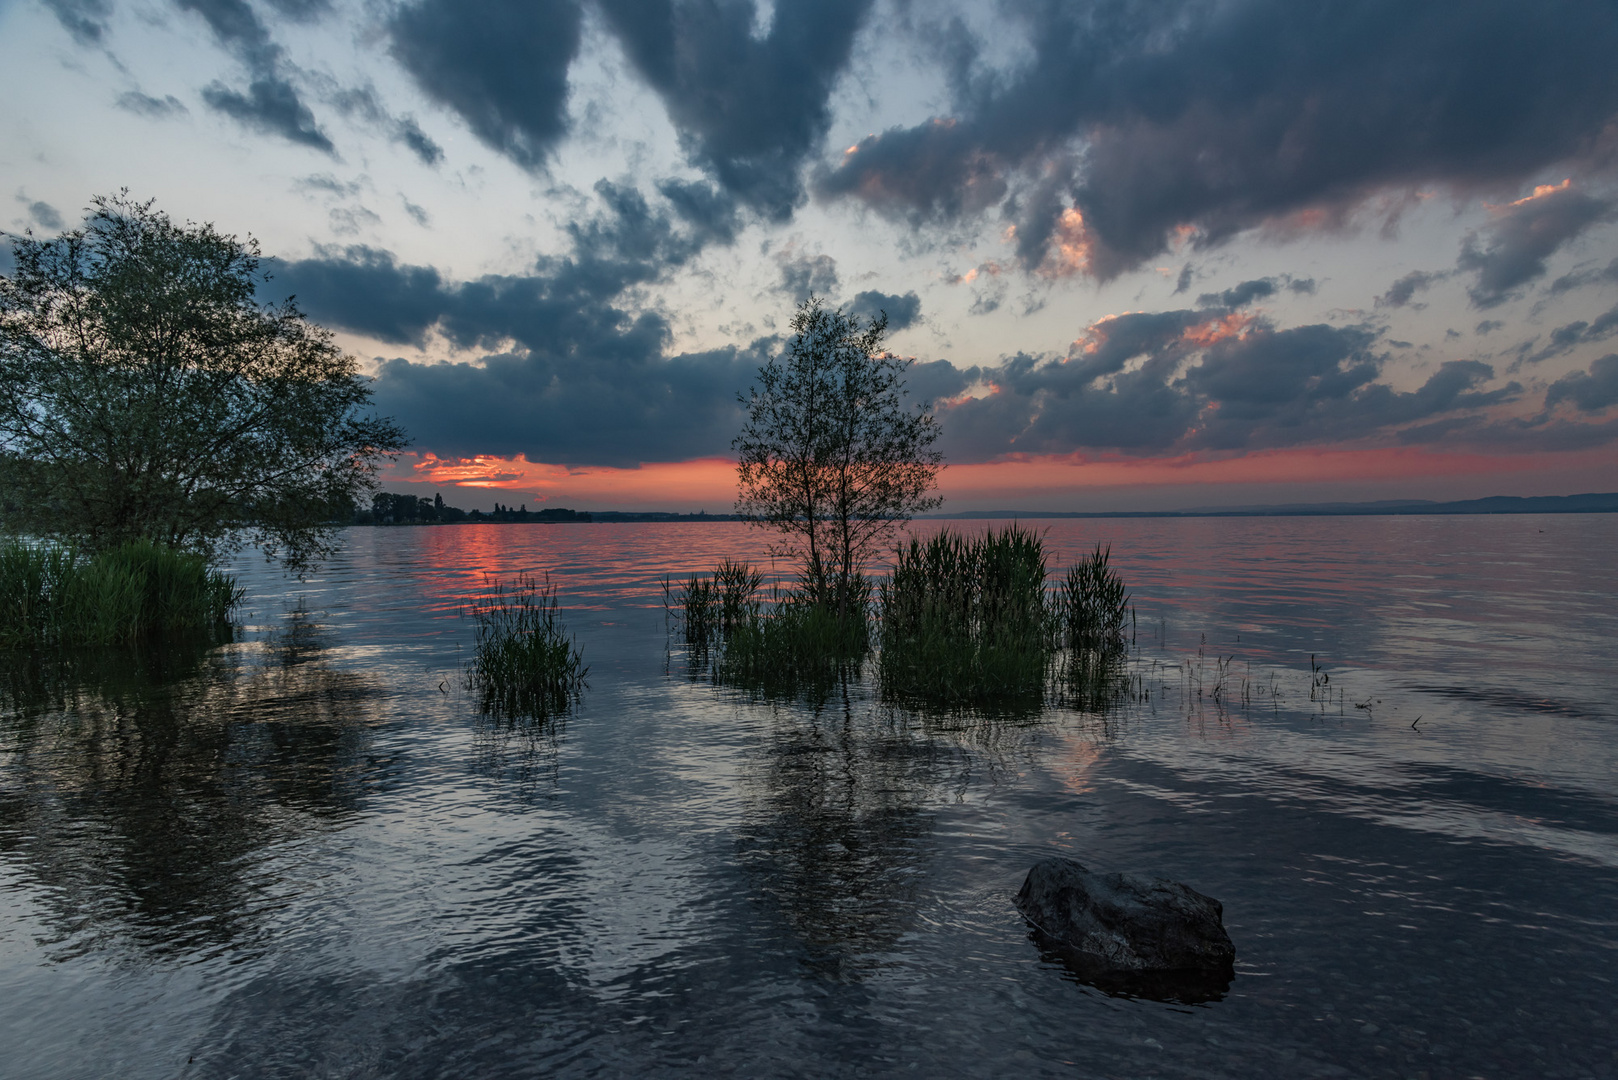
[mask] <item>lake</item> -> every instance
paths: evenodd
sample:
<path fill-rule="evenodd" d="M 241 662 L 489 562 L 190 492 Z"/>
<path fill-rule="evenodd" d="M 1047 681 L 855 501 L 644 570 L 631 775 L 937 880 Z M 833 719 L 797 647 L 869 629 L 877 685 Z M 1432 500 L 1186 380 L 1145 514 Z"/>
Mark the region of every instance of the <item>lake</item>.
<path fill-rule="evenodd" d="M 660 581 L 731 556 L 757 558 L 763 537 L 738 524 L 491 525 L 349 530 L 343 554 L 305 583 L 245 556 L 235 569 L 250 594 L 235 642 L 6 663 L 0 724 L 0 1073 L 8 1077 L 436 1077 L 570 1076 L 1589 1077 L 1618 1071 L 1618 516 L 1537 516 L 1064 520 L 1038 523 L 1061 568 L 1101 542 L 1136 596 L 1134 670 L 1146 695 L 1096 715 L 1055 708 L 1013 716 L 919 713 L 884 706 L 860 683 L 822 703 L 762 700 L 694 678 L 667 634 Z M 1104 994 L 1041 955 L 1012 901 L 1030 865 L 1050 854 L 1173 878 L 1222 901 L 1238 971 L 1224 999 L 1191 1005 Z M 575 713 L 545 726 L 481 717 L 460 676 L 473 636 L 462 607 L 489 573 L 549 572 L 591 672 Z"/>

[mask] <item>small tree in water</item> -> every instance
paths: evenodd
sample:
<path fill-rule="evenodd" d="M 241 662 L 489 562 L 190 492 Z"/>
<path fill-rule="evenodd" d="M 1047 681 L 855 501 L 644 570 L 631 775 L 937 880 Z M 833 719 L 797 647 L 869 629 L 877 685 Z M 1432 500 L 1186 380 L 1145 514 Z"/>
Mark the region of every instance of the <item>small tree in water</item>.
<path fill-rule="evenodd" d="M 891 355 L 882 348 L 888 322 L 884 313 L 863 327 L 857 317 L 826 309 L 821 299 L 810 296 L 794 314 L 787 352 L 764 365 L 743 403 L 749 416 L 733 446 L 739 457 L 737 512 L 747 520 L 779 534 L 771 553 L 800 560 L 806 597 L 845 616 L 866 595 L 861 569 L 903 521 L 942 502 L 933 492 L 943 456 L 931 447 L 939 431 L 929 403 L 907 403 L 903 376 L 911 361 Z"/>
<path fill-rule="evenodd" d="M 50 240 L 13 236 L 16 272 L 0 281 L 0 522 L 11 531 L 62 538 L 97 553 L 140 538 L 214 557 L 249 538 L 300 569 L 330 550 L 333 520 L 350 516 L 356 498 L 370 490 L 378 460 L 401 449 L 404 434 L 390 421 L 366 415 L 371 389 L 326 330 L 307 322 L 291 301 L 271 306 L 255 298 L 263 280 L 257 246 L 202 225 L 177 225 L 151 205 L 122 197 L 97 199 L 83 226 Z"/>

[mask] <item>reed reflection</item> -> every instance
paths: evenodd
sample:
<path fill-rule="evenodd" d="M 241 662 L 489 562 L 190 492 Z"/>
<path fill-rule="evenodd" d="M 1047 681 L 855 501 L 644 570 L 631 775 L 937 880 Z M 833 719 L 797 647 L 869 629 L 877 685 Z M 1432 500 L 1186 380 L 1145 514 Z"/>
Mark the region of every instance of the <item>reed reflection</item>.
<path fill-rule="evenodd" d="M 846 685 L 834 699 L 822 705 L 773 707 L 773 727 L 744 780 L 751 798 L 738 829 L 737 849 L 760 898 L 774 906 L 802 947 L 807 966 L 831 978 L 857 978 L 897 943 L 913 921 L 919 881 L 930 851 L 931 808 L 960 771 L 959 756 L 894 720 L 892 714 L 854 706 Z"/>
<path fill-rule="evenodd" d="M 248 946 L 280 901 L 297 890 L 277 864 L 286 846 L 339 826 L 363 804 L 368 787 L 389 767 L 372 753 L 371 728 L 379 722 L 378 687 L 371 676 L 335 669 L 326 660 L 324 635 L 307 617 L 297 616 L 262 642 L 247 645 L 195 639 L 142 647 L 57 655 L 7 653 L 0 657 L 0 738 L 8 752 L 0 763 L 0 849 L 39 889 L 46 919 L 58 932 L 53 955 L 59 959 L 92 950 L 118 936 L 163 954 Z"/>

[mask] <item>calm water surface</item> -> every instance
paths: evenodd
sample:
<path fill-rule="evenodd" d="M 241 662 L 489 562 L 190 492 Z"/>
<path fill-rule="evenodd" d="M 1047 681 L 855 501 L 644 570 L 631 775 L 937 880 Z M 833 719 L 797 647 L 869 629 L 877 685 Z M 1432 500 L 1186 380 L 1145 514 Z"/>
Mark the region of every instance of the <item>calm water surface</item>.
<path fill-rule="evenodd" d="M 742 526 L 675 524 L 358 529 L 323 576 L 303 584 L 244 559 L 251 614 L 234 644 L 7 665 L 0 693 L 0 1071 L 7 1077 L 465 1077 L 683 1074 L 763 1076 L 1586 1077 L 1618 1071 L 1618 516 L 1528 517 L 1059 521 L 1046 534 L 1064 564 L 1101 541 L 1137 595 L 1137 669 L 1151 695 L 1103 715 L 929 716 L 881 707 L 857 684 L 824 705 L 759 701 L 692 679 L 667 647 L 660 578 L 759 549 Z M 1104 995 L 1042 959 L 1011 901 L 1030 864 L 1051 854 L 1176 878 L 1223 901 L 1239 971 L 1226 999 L 1194 1007 Z M 538 729 L 481 718 L 458 675 L 473 637 L 460 606 L 486 573 L 550 571 L 592 671 L 584 704 L 563 722 Z"/>

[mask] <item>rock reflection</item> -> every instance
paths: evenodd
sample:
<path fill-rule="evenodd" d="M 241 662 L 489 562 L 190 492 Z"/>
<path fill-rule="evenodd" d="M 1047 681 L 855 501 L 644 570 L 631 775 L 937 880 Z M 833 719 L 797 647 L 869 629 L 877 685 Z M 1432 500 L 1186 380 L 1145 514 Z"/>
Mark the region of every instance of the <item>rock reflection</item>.
<path fill-rule="evenodd" d="M 1161 1002 L 1192 1005 L 1213 1003 L 1224 999 L 1234 979 L 1234 970 L 1134 971 L 1109 967 L 1095 958 L 1033 928 L 1029 934 L 1044 962 L 1061 967 L 1064 978 L 1093 988 L 1110 997 L 1147 999 Z"/>
<path fill-rule="evenodd" d="M 275 865 L 288 847 L 330 829 L 351 815 L 363 800 L 368 783 L 387 766 L 371 754 L 370 728 L 378 721 L 377 687 L 364 675 L 336 669 L 327 663 L 322 632 L 305 618 L 295 615 L 284 629 L 253 645 L 196 638 L 131 649 L 101 649 L 73 654 L 0 654 L 0 852 L 38 889 L 58 960 L 93 950 L 118 937 L 162 953 L 238 949 L 248 944 L 292 887 Z"/>

